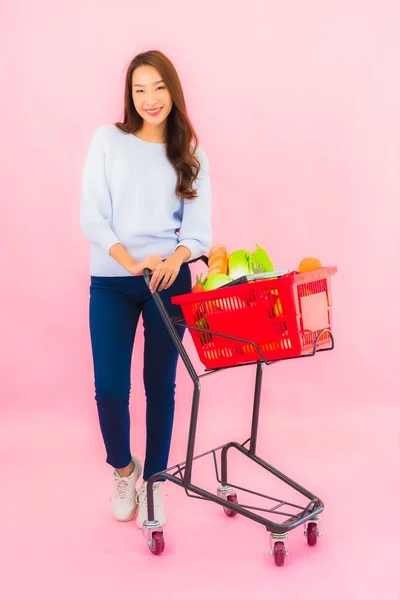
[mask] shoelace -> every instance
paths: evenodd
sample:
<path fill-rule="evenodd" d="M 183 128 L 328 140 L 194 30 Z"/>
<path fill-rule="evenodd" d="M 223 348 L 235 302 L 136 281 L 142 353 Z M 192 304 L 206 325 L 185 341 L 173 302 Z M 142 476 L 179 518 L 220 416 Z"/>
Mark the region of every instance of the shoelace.
<path fill-rule="evenodd" d="M 119 499 L 124 500 L 128 498 L 129 494 L 129 485 L 127 481 L 123 479 L 121 479 L 117 481 L 117 483 L 116 488 L 118 497 Z"/>
<path fill-rule="evenodd" d="M 139 491 L 136 497 L 136 502 L 140 509 L 143 505 L 147 510 L 147 489 L 143 486 Z M 154 503 L 156 499 L 155 497 L 155 493 L 154 494 Z M 154 491 L 155 492 L 155 490 L 153 487 Z"/>
<path fill-rule="evenodd" d="M 143 505 L 147 510 L 147 487 L 142 487 L 139 491 L 136 497 L 136 502 L 140 509 Z M 153 492 L 154 502 L 155 507 L 161 502 L 159 486 L 154 484 L 153 488 Z"/>

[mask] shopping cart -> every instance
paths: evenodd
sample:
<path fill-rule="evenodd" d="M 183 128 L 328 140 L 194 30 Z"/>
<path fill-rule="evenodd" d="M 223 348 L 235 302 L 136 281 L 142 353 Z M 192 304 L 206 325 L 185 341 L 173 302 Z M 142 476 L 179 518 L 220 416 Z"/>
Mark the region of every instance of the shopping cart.
<path fill-rule="evenodd" d="M 148 519 L 144 524 L 143 531 L 148 547 L 153 554 L 158 555 L 164 551 L 164 536 L 162 527 L 154 518 L 153 483 L 158 479 L 163 478 L 184 488 L 188 496 L 218 503 L 230 518 L 238 514 L 264 525 L 270 534 L 270 553 L 277 566 L 282 566 L 288 553 L 288 532 L 304 524 L 304 534 L 309 546 L 315 546 L 321 533 L 320 517 L 324 507 L 322 500 L 260 458 L 256 453 L 263 366 L 289 359 L 311 357 L 317 353 L 333 349 L 331 276 L 336 272 L 336 267 L 330 267 L 303 274 L 293 272 L 282 276 L 220 288 L 209 292 L 192 293 L 174 297 L 171 301 L 182 309 L 183 320 L 171 320 L 158 292 L 153 296 L 162 318 L 176 346 L 193 383 L 193 395 L 186 456 L 186 460 L 152 476 L 147 483 Z M 194 454 L 200 396 L 200 382 L 202 378 L 220 371 L 246 365 L 256 365 L 256 374 L 250 438 L 243 443 L 230 442 L 196 456 Z M 228 477 L 228 451 L 234 449 L 298 492 L 304 499 L 303 505 L 266 495 L 231 483 Z M 193 461 L 213 454 L 216 477 L 219 486 L 216 495 L 192 483 Z M 200 359 L 206 371 L 198 375 L 177 332 L 179 325 L 189 330 Z M 274 503 L 269 509 L 239 503 L 238 489 Z M 150 281 L 150 271 L 146 270 L 144 276 L 148 286 Z M 276 518 L 282 522 L 264 517 L 260 512 Z M 206 256 L 200 258 L 208 265 Z M 220 452 L 220 468 L 217 456 Z"/>

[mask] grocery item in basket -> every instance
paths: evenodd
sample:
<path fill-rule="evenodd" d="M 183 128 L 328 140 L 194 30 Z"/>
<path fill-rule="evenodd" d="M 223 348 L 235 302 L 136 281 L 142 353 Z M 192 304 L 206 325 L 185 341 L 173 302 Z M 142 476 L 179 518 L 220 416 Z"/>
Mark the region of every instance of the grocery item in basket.
<path fill-rule="evenodd" d="M 305 258 L 300 262 L 299 269 L 298 268 L 299 273 L 304 273 L 324 268 L 320 260 L 316 258 L 310 257 L 306 257 L 308 258 Z"/>
<path fill-rule="evenodd" d="M 263 308 L 267 311 L 270 317 L 275 316 L 279 316 L 279 309 L 276 308 L 278 302 L 280 307 L 281 307 L 280 301 L 278 295 L 278 290 L 269 290 L 264 293 L 260 293 L 258 297 L 257 297 Z M 245 303 L 250 306 L 256 304 L 256 296 L 251 304 L 249 298 Z"/>
<path fill-rule="evenodd" d="M 228 271 L 228 256 L 227 249 L 224 245 L 218 244 L 220 245 L 215 245 L 210 249 L 208 257 L 208 277 L 209 277 L 215 274 L 221 274 L 226 275 Z"/>
<path fill-rule="evenodd" d="M 279 296 L 278 296 L 275 303 L 274 308 L 274 313 L 276 317 L 279 317 L 283 315 L 283 310 L 281 302 Z M 270 292 L 277 295 L 277 292 L 274 291 Z"/>
<path fill-rule="evenodd" d="M 196 327 L 200 329 L 203 329 L 207 331 L 209 329 L 209 325 L 206 313 L 204 316 L 199 319 L 196 323 Z M 200 341 L 202 345 L 209 343 L 212 341 L 212 337 L 210 334 L 206 333 L 200 335 Z"/>
<path fill-rule="evenodd" d="M 237 279 L 243 276 L 251 274 L 250 261 L 250 255 L 247 251 L 243 250 L 237 250 L 231 254 L 229 258 L 228 268 L 228 272 L 232 279 Z"/>
<path fill-rule="evenodd" d="M 197 275 L 196 278 L 196 283 L 192 288 L 192 293 L 197 293 L 206 291 L 204 289 L 205 282 L 206 280 L 203 275 Z"/>
<path fill-rule="evenodd" d="M 250 267 L 252 273 L 266 273 L 274 271 L 274 267 L 270 258 L 264 248 L 257 245 L 254 253 L 250 257 Z"/>
<path fill-rule="evenodd" d="M 252 253 L 245 250 L 237 250 L 230 255 L 228 265 L 228 274 L 234 279 L 253 274 L 274 272 L 274 267 L 272 261 L 264 248 L 256 244 L 256 250 Z"/>
<path fill-rule="evenodd" d="M 232 277 L 229 276 L 225 274 L 213 274 L 207 278 L 206 282 L 204 286 L 204 291 L 210 291 L 218 288 L 232 281 Z"/>

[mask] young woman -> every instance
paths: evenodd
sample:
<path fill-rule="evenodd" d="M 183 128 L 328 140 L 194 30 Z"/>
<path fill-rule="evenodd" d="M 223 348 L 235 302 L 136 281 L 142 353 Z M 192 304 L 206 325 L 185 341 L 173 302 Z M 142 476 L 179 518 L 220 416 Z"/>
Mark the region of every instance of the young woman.
<path fill-rule="evenodd" d="M 91 245 L 90 329 L 94 370 L 95 395 L 101 432 L 106 450 L 106 462 L 113 467 L 114 487 L 110 505 L 117 520 L 128 521 L 137 513 L 137 525 L 141 528 L 147 517 L 146 480 L 167 467 L 174 416 L 175 385 L 178 354 L 156 307 L 152 293 L 159 291 L 171 317 L 179 314 L 179 308 L 171 304 L 170 297 L 191 291 L 191 277 L 187 262 L 208 251 L 211 245 L 209 168 L 206 155 L 197 145 L 197 138 L 187 115 L 183 91 L 176 70 L 168 58 L 158 51 L 149 51 L 134 57 L 127 70 L 125 88 L 125 106 L 123 122 L 101 127 L 94 133 L 84 166 L 81 205 L 81 229 Z M 136 328 L 141 314 L 144 327 L 144 382 L 146 397 L 146 450 L 142 485 L 137 493 L 137 483 L 142 471 L 142 461 L 130 450 L 130 415 L 129 408 L 131 361 Z M 162 526 L 166 521 L 159 488 L 161 479 L 154 487 L 155 517 Z M 145 267 L 152 272 L 150 292 L 143 277 Z"/>

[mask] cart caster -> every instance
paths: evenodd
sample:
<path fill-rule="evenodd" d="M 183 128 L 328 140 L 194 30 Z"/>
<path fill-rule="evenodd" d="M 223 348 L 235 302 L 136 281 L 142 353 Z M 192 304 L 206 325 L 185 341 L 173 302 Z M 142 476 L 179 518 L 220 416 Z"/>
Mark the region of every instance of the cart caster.
<path fill-rule="evenodd" d="M 218 490 L 218 496 L 226 500 L 234 505 L 238 505 L 238 501 L 236 492 L 229 486 L 221 486 Z M 223 509 L 225 513 L 228 517 L 233 517 L 238 514 L 233 508 L 225 507 L 224 505 Z"/>
<path fill-rule="evenodd" d="M 159 521 L 145 521 L 143 525 L 142 531 L 148 547 L 150 551 L 153 555 L 159 555 L 163 553 L 165 546 L 163 531 L 158 522 Z"/>
<path fill-rule="evenodd" d="M 307 544 L 312 547 L 317 544 L 318 537 L 321 537 L 322 533 L 318 525 L 319 517 L 316 517 L 314 520 L 306 522 L 304 526 L 304 535 L 307 539 Z"/>
<path fill-rule="evenodd" d="M 274 561 L 276 566 L 283 566 L 285 561 L 286 556 L 288 555 L 287 542 L 288 537 L 287 534 L 278 534 L 270 533 L 270 542 L 271 546 L 270 555 L 274 557 Z"/>
<path fill-rule="evenodd" d="M 237 515 L 238 513 L 233 509 L 227 507 L 223 507 L 223 509 L 225 513 L 228 517 L 233 517 Z M 233 494 L 226 497 L 227 501 L 233 504 L 233 505 L 238 504 L 237 494 Z"/>

